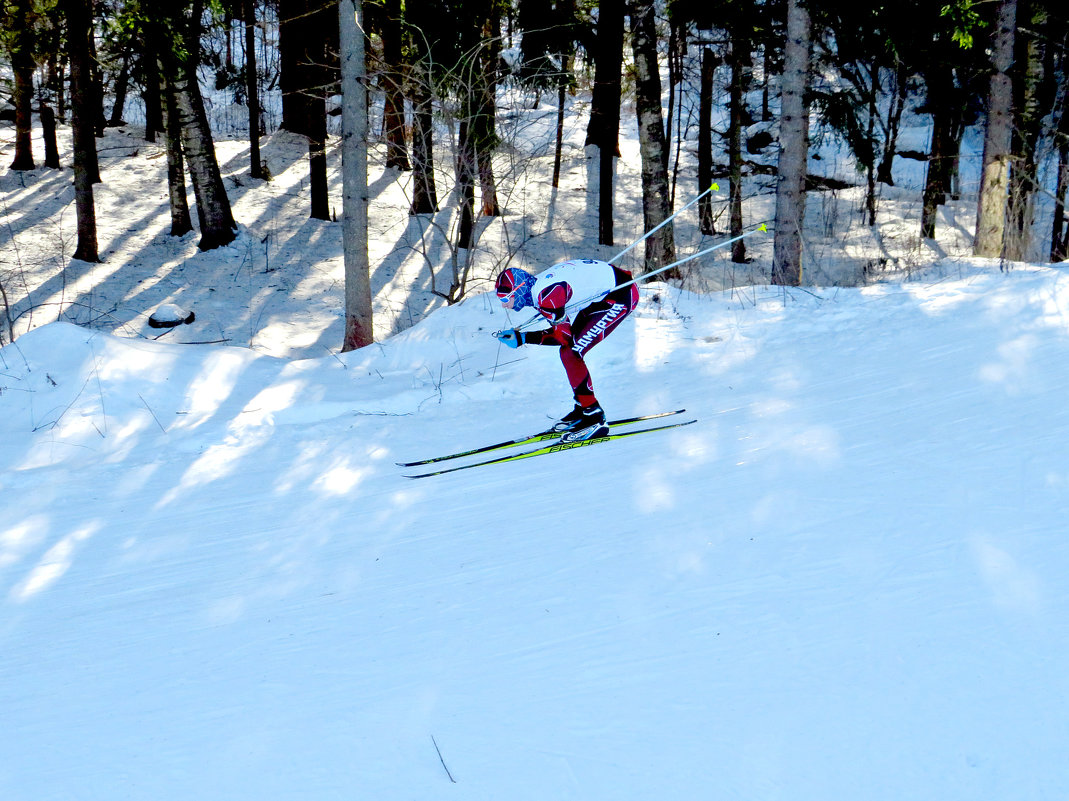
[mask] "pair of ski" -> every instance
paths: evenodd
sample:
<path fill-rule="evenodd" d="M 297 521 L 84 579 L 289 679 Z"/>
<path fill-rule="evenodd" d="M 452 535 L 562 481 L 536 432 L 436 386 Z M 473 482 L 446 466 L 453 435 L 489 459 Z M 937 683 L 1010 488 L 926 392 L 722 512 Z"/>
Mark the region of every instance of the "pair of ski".
<path fill-rule="evenodd" d="M 570 449 L 598 444 L 626 437 L 690 425 L 694 420 L 618 432 L 613 429 L 637 423 L 669 417 L 683 413 L 685 409 L 609 421 L 610 433 L 602 437 L 572 442 L 560 442 L 561 432 L 546 431 L 526 437 L 492 444 L 469 450 L 431 458 L 398 464 L 402 467 L 412 467 L 434 464 L 510 448 L 552 440 L 550 444 L 472 463 L 438 469 L 428 472 L 404 476 L 408 478 L 423 478 L 491 464 L 520 460 Z"/>

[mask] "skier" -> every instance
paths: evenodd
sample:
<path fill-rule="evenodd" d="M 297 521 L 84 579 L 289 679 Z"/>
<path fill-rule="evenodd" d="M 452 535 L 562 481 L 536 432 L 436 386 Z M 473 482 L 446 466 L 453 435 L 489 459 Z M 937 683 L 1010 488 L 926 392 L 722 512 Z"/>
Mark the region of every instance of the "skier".
<path fill-rule="evenodd" d="M 585 354 L 619 325 L 636 306 L 639 299 L 638 286 L 632 282 L 632 273 L 605 262 L 588 258 L 560 263 L 535 276 L 519 268 L 506 268 L 496 279 L 496 293 L 506 309 L 520 310 L 532 306 L 550 323 L 550 328 L 524 332 L 513 328 L 494 333 L 499 341 L 512 348 L 525 344 L 559 346 L 561 360 L 574 395 L 575 407 L 550 429 L 562 433 L 561 441 L 578 441 L 606 436 L 609 431 L 604 412 L 594 394 L 590 373 L 584 361 Z"/>

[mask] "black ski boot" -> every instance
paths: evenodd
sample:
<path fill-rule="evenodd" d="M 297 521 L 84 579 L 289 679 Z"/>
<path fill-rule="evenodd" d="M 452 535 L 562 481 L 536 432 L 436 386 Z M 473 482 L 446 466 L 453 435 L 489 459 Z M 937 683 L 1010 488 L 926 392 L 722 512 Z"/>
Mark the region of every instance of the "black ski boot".
<path fill-rule="evenodd" d="M 609 432 L 605 414 L 599 404 L 596 403 L 587 407 L 581 407 L 577 405 L 575 409 L 563 418 L 553 429 L 562 433 L 561 442 L 576 442 L 606 436 Z"/>

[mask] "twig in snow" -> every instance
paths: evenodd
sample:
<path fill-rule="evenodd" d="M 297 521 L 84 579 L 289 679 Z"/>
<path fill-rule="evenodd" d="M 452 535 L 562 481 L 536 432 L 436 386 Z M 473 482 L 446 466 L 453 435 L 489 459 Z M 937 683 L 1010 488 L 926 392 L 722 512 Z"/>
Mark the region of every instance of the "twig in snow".
<path fill-rule="evenodd" d="M 448 777 L 452 783 L 456 783 L 456 781 L 452 775 L 442 756 L 441 752 L 433 735 L 431 735 L 432 742 L 434 745 L 439 757 L 441 763 Z"/>
<path fill-rule="evenodd" d="M 321 346 L 331 355 L 336 359 L 342 364 L 343 368 L 348 369 L 348 367 L 344 361 L 328 347 L 325 345 Z"/>
<path fill-rule="evenodd" d="M 157 424 L 165 434 L 167 433 L 166 429 L 159 420 L 151 408 L 140 393 L 138 393 L 138 396 Z"/>

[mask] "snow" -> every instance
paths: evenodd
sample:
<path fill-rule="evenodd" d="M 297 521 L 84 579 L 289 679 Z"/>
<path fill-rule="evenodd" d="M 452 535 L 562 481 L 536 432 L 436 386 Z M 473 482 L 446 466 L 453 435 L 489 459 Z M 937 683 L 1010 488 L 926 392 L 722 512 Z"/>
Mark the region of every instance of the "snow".
<path fill-rule="evenodd" d="M 9 236 L 2 255 L 40 304 L 0 355 L 0 798 L 22 801 L 70 799 L 531 799 L 1054 799 L 1069 795 L 1068 457 L 1069 277 L 1058 268 L 960 258 L 961 231 L 903 248 L 911 269 L 862 286 L 787 289 L 756 284 L 771 238 L 749 239 L 757 262 L 736 276 L 722 253 L 687 280 L 698 292 L 645 284 L 639 309 L 589 357 L 599 397 L 611 417 L 685 408 L 699 422 L 676 430 L 415 481 L 395 464 L 537 431 L 571 405 L 562 369 L 552 348 L 502 349 L 488 333 L 515 322 L 480 287 L 449 308 L 430 297 L 422 260 L 389 259 L 409 233 L 399 176 L 373 170 L 373 257 L 380 342 L 342 355 L 339 228 L 308 219 L 302 152 L 285 134 L 264 141 L 274 180 L 262 185 L 243 177 L 242 142 L 219 143 L 242 234 L 233 246 L 199 254 L 194 236 L 169 238 L 158 148 L 111 130 L 98 195 L 103 264 L 72 262 L 70 172 L 0 173 Z M 563 188 L 513 201 L 518 219 L 547 197 L 557 218 L 519 259 L 531 267 L 574 255 L 609 256 L 583 238 L 589 212 L 586 156 L 573 146 Z M 861 260 L 878 258 L 915 228 L 916 195 L 900 189 L 885 203 L 878 237 L 855 225 L 819 239 L 831 216 L 814 216 L 819 265 L 843 257 L 856 236 Z M 165 302 L 196 312 L 196 322 L 160 333 L 147 327 L 147 314 Z M 637 194 L 622 198 L 620 230 L 636 230 Z M 624 159 L 622 186 L 637 186 L 635 161 Z M 752 220 L 770 200 L 754 193 Z"/>
<path fill-rule="evenodd" d="M 698 296 L 656 285 L 630 320 L 590 356 L 604 406 L 618 415 L 686 407 L 700 422 L 679 430 L 412 482 L 394 463 L 536 430 L 567 404 L 559 362 L 548 347 L 505 352 L 486 333 L 502 320 L 481 295 L 436 313 L 407 331 L 363 351 L 293 362 L 223 345 L 185 346 L 118 337 L 59 322 L 33 330 L 1 350 L 0 659 L 4 798 L 572 798 L 1056 798 L 1069 791 L 1066 659 L 1069 655 L 1067 420 L 1062 405 L 1069 383 L 1069 279 L 1061 271 L 1032 265 L 1004 272 L 982 263 L 935 266 L 920 280 L 849 289 Z"/>

